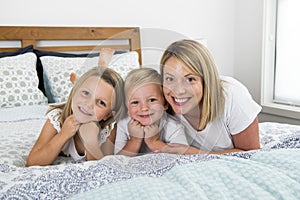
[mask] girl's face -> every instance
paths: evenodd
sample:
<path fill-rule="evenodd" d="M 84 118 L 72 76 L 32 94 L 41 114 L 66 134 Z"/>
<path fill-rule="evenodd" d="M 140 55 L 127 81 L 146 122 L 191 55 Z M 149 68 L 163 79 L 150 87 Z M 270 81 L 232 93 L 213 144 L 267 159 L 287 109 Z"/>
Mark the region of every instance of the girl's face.
<path fill-rule="evenodd" d="M 163 114 L 166 109 L 164 98 L 162 94 L 161 93 L 161 86 L 158 84 L 154 83 L 151 83 L 140 86 L 132 91 L 129 95 L 129 98 L 127 104 L 129 116 L 133 119 L 139 122 L 144 126 L 148 125 L 152 125 L 160 120 Z"/>
<path fill-rule="evenodd" d="M 186 114 L 194 111 L 194 112 L 199 110 L 199 104 L 202 99 L 203 95 L 203 89 L 202 80 L 200 76 L 196 75 L 184 64 L 175 57 L 170 57 L 166 62 L 164 67 L 163 80 L 163 91 L 166 99 L 173 109 L 176 114 Z"/>
<path fill-rule="evenodd" d="M 84 83 L 80 86 L 74 94 L 72 101 L 72 110 L 74 115 L 76 119 L 79 123 L 86 123 L 92 121 L 99 121 L 108 119 L 111 115 L 112 111 L 114 95 L 114 88 L 103 80 L 98 77 L 92 76 L 87 78 Z"/>

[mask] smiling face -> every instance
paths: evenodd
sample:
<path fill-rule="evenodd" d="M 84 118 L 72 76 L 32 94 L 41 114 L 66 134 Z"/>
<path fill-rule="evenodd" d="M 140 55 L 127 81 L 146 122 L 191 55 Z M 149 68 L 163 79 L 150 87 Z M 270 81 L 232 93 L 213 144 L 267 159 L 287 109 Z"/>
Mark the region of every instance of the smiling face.
<path fill-rule="evenodd" d="M 163 91 L 166 99 L 173 109 L 176 114 L 187 114 L 198 111 L 199 114 L 199 104 L 203 97 L 203 89 L 202 80 L 200 76 L 196 75 L 184 64 L 175 57 L 170 57 L 165 63 L 164 67 L 163 76 Z"/>
<path fill-rule="evenodd" d="M 76 119 L 79 123 L 86 123 L 92 121 L 99 121 L 108 119 L 111 115 L 113 105 L 114 93 L 114 88 L 109 84 L 103 80 L 95 76 L 91 76 L 85 80 L 81 86 L 75 91 L 72 101 L 72 110 L 74 115 Z"/>
<path fill-rule="evenodd" d="M 133 119 L 139 122 L 144 126 L 148 125 L 152 125 L 160 120 L 166 108 L 164 98 L 161 92 L 161 85 L 160 85 L 156 83 L 150 83 L 138 87 L 132 91 L 130 92 L 127 104 L 129 116 Z"/>

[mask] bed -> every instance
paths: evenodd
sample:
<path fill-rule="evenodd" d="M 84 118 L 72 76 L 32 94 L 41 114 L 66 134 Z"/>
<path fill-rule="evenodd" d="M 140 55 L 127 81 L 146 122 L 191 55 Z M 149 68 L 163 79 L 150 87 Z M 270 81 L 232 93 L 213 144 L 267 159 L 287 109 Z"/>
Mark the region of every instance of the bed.
<path fill-rule="evenodd" d="M 300 199 L 300 140 L 300 126 L 269 122 L 259 123 L 260 133 L 261 149 L 252 151 L 219 155 L 176 155 L 161 153 L 156 153 L 132 157 L 113 155 L 107 156 L 100 160 L 84 162 L 75 162 L 65 157 L 59 157 L 52 166 L 41 166 L 25 167 L 27 155 L 35 142 L 46 119 L 45 113 L 50 104 L 64 101 L 70 89 L 70 84 L 67 80 L 71 69 L 80 74 L 95 64 L 99 50 L 101 46 L 115 48 L 116 52 L 109 66 L 120 72 L 123 77 L 133 68 L 140 67 L 142 62 L 139 27 L 39 27 L 1 26 L 0 31 L 0 127 L 0 199 Z"/>

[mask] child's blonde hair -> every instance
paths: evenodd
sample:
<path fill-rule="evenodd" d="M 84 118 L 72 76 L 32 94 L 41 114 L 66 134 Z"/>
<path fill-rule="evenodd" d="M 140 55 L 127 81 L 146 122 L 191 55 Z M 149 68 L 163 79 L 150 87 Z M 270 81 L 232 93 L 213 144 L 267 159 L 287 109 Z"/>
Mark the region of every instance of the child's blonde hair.
<path fill-rule="evenodd" d="M 99 124 L 102 128 L 108 125 L 109 125 L 116 120 L 117 121 L 124 117 L 125 113 L 124 98 L 124 82 L 122 78 L 118 73 L 111 69 L 103 67 L 94 67 L 85 73 L 77 80 L 76 81 L 71 91 L 67 101 L 65 104 L 54 106 L 50 109 L 61 108 L 62 110 L 60 121 L 61 125 L 63 124 L 67 117 L 71 115 L 73 112 L 71 108 L 72 100 L 74 95 L 78 88 L 82 87 L 81 86 L 86 80 L 87 79 L 92 76 L 98 77 L 103 80 L 114 88 L 115 95 L 114 95 L 112 112 L 114 114 L 106 120 L 100 121 L 99 120 Z"/>
<path fill-rule="evenodd" d="M 161 89 L 161 93 L 163 96 L 162 89 L 162 80 L 161 75 L 154 69 L 145 67 L 141 67 L 143 68 L 134 69 L 128 73 L 128 74 L 125 80 L 124 86 L 125 96 L 126 102 L 128 102 L 129 96 L 132 91 L 141 86 L 145 84 L 153 83 L 159 85 Z"/>

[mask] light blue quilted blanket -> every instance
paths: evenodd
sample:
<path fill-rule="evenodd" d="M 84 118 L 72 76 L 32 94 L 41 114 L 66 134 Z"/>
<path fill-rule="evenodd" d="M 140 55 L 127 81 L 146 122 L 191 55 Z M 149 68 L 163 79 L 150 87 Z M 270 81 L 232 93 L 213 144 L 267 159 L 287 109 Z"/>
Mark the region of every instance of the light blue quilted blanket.
<path fill-rule="evenodd" d="M 300 199 L 300 149 L 276 149 L 278 150 L 256 152 L 248 159 L 232 156 L 223 156 L 205 161 L 196 162 L 174 166 L 171 170 L 162 175 L 157 177 L 145 176 L 141 176 L 131 179 L 110 184 L 72 197 L 72 199 L 169 199 L 256 199 L 286 199 L 290 200 L 295 199 Z"/>

